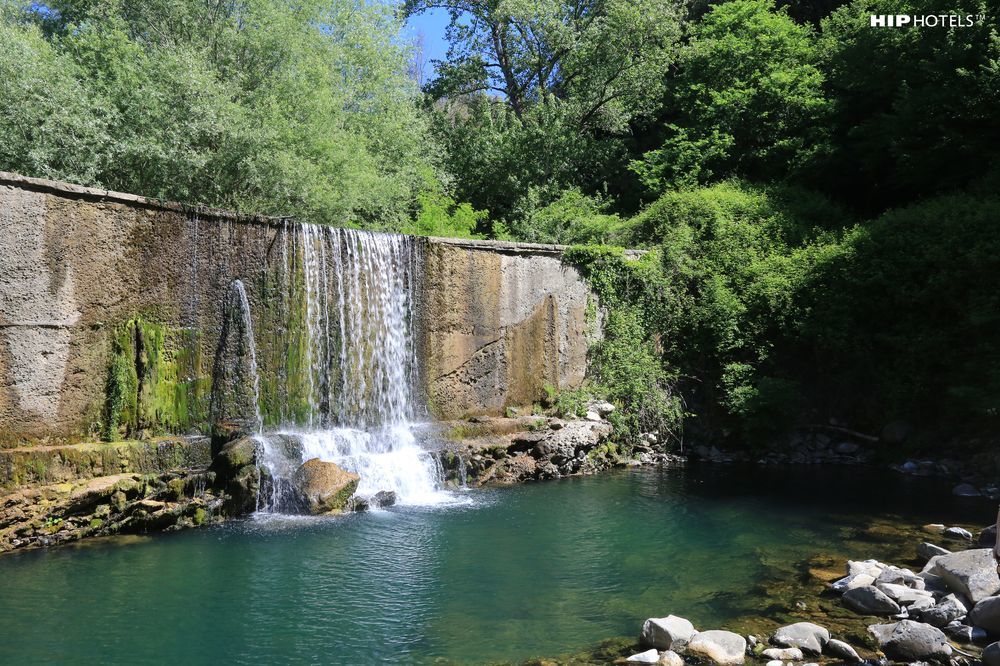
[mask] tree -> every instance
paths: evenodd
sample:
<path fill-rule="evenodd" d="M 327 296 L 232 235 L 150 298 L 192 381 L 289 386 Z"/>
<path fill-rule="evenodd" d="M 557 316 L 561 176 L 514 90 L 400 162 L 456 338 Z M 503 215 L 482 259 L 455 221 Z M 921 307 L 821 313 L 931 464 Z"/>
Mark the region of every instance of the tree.
<path fill-rule="evenodd" d="M 499 95 L 522 120 L 532 105 L 549 96 L 572 104 L 578 127 L 621 132 L 634 115 L 648 110 L 661 90 L 663 73 L 673 58 L 679 32 L 681 3 L 674 0 L 488 0 L 406 0 L 405 13 L 410 14 L 433 8 L 446 8 L 452 17 L 446 33 L 449 46 L 446 62 L 438 63 L 438 76 L 428 88 L 435 98 L 451 98 L 478 93 Z"/>
<path fill-rule="evenodd" d="M 830 106 L 823 92 L 823 76 L 817 66 L 819 58 L 812 29 L 795 23 L 770 0 L 736 0 L 713 6 L 700 22 L 690 24 L 688 45 L 681 54 L 678 71 L 669 78 L 666 111 L 666 138 L 663 146 L 646 154 L 643 160 L 632 165 L 652 191 L 659 192 L 668 187 L 707 181 L 737 175 L 754 179 L 768 179 L 786 176 L 825 150 L 824 120 Z"/>
<path fill-rule="evenodd" d="M 1000 120 L 995 110 L 1000 107 L 1000 35 L 994 21 L 985 20 L 957 29 L 871 29 L 864 17 L 874 14 L 927 14 L 994 15 L 996 5 L 986 0 L 934 0 L 915 2 L 908 0 L 857 0 L 824 20 L 820 48 L 827 91 L 835 106 L 829 120 L 833 154 L 816 165 L 813 178 L 829 192 L 848 201 L 870 215 L 925 197 L 967 186 L 995 167 L 1000 157 Z"/>
<path fill-rule="evenodd" d="M 92 185 L 255 212 L 294 215 L 313 221 L 398 229 L 416 208 L 427 170 L 436 168 L 437 154 L 415 83 L 407 75 L 408 51 L 398 38 L 400 24 L 391 7 L 348 0 L 248 0 L 240 3 L 194 0 L 117 1 L 56 0 L 40 8 L 5 13 L 4 29 L 24 32 L 33 62 L 48 65 L 65 109 L 74 109 L 63 123 L 58 112 L 48 122 L 56 132 L 32 132 L 18 152 L 38 156 L 33 164 L 0 155 L 0 167 Z M 50 144 L 80 144 L 80 128 L 65 124 L 86 122 L 89 117 L 103 127 L 87 145 L 86 171 L 63 166 L 75 152 L 46 148 Z M 38 75 L 12 57 L 4 83 L 26 101 Z M 33 111 L 30 101 L 7 104 L 0 123 L 27 126 L 18 116 Z M 23 21 L 37 24 L 28 33 Z"/>
<path fill-rule="evenodd" d="M 86 88 L 78 81 L 82 74 L 72 59 L 60 53 L 47 42 L 38 28 L 30 25 L 19 25 L 11 20 L 0 23 L 0 169 L 48 178 L 88 183 L 94 182 L 102 160 L 102 152 L 108 140 L 107 118 Z"/>

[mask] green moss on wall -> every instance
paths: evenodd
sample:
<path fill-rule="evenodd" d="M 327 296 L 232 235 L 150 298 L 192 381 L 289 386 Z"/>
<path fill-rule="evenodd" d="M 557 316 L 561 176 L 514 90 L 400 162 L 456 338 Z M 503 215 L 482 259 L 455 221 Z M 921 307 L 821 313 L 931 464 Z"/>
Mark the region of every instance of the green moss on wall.
<path fill-rule="evenodd" d="M 206 427 L 211 380 L 202 369 L 200 333 L 189 329 L 172 328 L 143 317 L 137 317 L 118 326 L 113 332 L 101 434 L 106 441 L 113 441 L 142 434 L 156 434 L 202 430 Z"/>

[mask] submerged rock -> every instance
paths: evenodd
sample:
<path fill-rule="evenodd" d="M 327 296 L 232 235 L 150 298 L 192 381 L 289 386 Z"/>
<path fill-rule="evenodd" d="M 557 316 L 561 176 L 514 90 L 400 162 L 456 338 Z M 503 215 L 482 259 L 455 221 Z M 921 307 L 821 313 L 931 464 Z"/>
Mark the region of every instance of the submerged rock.
<path fill-rule="evenodd" d="M 662 618 L 649 618 L 644 623 L 641 636 L 641 643 L 662 650 L 682 650 L 697 632 L 691 622 L 686 619 L 672 615 Z"/>
<path fill-rule="evenodd" d="M 929 560 L 936 556 L 948 555 L 952 552 L 944 548 L 928 542 L 923 542 L 917 546 L 917 555 L 925 560 Z"/>
<path fill-rule="evenodd" d="M 345 509 L 351 496 L 356 490 L 360 477 L 356 474 L 344 470 L 334 463 L 312 458 L 299 467 L 293 478 L 293 482 L 306 500 L 309 513 L 318 514 L 339 512 Z"/>
<path fill-rule="evenodd" d="M 707 660 L 719 666 L 738 666 L 744 663 L 746 650 L 746 640 L 740 635 L 732 632 L 721 630 L 710 630 L 696 634 L 687 647 L 688 654 Z"/>
<path fill-rule="evenodd" d="M 930 572 L 940 576 L 951 590 L 966 597 L 974 603 L 1000 592 L 1000 577 L 997 572 L 997 562 L 991 549 L 974 549 L 941 556 L 933 559 L 934 566 Z"/>
<path fill-rule="evenodd" d="M 830 639 L 829 631 L 825 628 L 810 622 L 800 622 L 779 628 L 770 640 L 777 645 L 792 648 L 799 648 L 811 654 L 819 654 Z"/>
<path fill-rule="evenodd" d="M 960 497 L 980 497 L 982 494 L 979 489 L 972 485 L 967 483 L 963 483 L 954 487 L 953 491 L 953 495 Z"/>
<path fill-rule="evenodd" d="M 953 653 L 946 636 L 941 630 L 928 624 L 907 620 L 894 623 L 869 626 L 868 630 L 875 638 L 880 648 L 890 659 L 908 662 L 913 662 L 926 659 L 935 660 L 947 659 Z"/>

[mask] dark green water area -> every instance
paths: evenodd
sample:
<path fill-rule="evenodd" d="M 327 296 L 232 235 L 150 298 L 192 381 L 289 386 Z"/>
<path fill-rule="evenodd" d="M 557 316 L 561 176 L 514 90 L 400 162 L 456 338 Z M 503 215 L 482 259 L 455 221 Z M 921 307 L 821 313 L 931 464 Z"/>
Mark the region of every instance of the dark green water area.
<path fill-rule="evenodd" d="M 452 664 L 517 663 L 538 656 L 570 662 L 611 636 L 636 637 L 645 617 L 678 613 L 700 627 L 762 632 L 787 619 L 819 619 L 842 635 L 862 631 L 864 623 L 816 594 L 843 570 L 845 559 L 874 557 L 897 563 L 911 562 L 925 522 L 983 526 L 993 520 L 995 508 L 989 502 L 951 497 L 949 484 L 872 469 L 798 466 L 759 468 L 730 465 L 695 465 L 671 470 L 641 469 L 498 489 L 463 491 L 464 506 L 401 508 L 337 518 L 266 517 L 174 534 L 94 542 L 80 547 L 13 554 L 0 559 L 0 664 L 292 663 L 301 664 L 436 663 Z"/>

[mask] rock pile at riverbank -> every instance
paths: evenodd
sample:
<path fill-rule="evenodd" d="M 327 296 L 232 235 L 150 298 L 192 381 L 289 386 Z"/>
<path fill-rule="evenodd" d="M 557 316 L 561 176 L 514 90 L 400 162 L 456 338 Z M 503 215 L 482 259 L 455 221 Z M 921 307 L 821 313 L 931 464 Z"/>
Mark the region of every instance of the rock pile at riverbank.
<path fill-rule="evenodd" d="M 608 417 L 615 408 L 610 403 L 598 402 L 588 406 L 585 417 L 524 416 L 511 418 L 475 417 L 465 422 L 450 422 L 450 436 L 455 442 L 446 446 L 441 455 L 447 477 L 454 482 L 481 485 L 493 484 L 506 485 L 532 480 L 546 480 L 581 474 L 591 474 L 617 466 L 682 464 L 683 458 L 659 450 L 649 443 L 635 447 L 628 456 L 610 439 L 613 429 Z"/>
<path fill-rule="evenodd" d="M 926 564 L 918 571 L 872 559 L 847 562 L 843 577 L 830 581 L 826 594 L 838 596 L 843 609 L 856 614 L 865 631 L 863 636 L 848 629 L 849 636 L 833 636 L 828 629 L 814 622 L 797 622 L 782 626 L 768 636 L 749 635 L 745 637 L 725 630 L 698 631 L 689 620 L 673 615 L 645 620 L 640 636 L 639 652 L 617 660 L 621 663 L 650 663 L 680 665 L 687 662 L 734 666 L 749 661 L 775 666 L 804 663 L 808 661 L 844 663 L 935 663 L 953 666 L 1000 666 L 1000 577 L 993 547 L 977 547 L 983 542 L 995 542 L 995 527 L 983 529 L 978 540 L 967 530 L 929 524 L 923 528 L 957 549 L 953 551 L 928 540 L 915 548 Z M 840 619 L 836 625 L 846 627 Z"/>
<path fill-rule="evenodd" d="M 210 489 L 215 476 L 211 473 L 176 470 L 154 475 L 129 473 L 96 477 L 84 480 L 18 489 L 0 499 L 0 552 L 17 549 L 59 545 L 90 537 L 179 529 L 219 521 L 223 499 Z"/>

